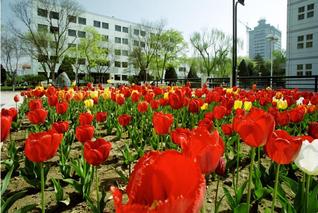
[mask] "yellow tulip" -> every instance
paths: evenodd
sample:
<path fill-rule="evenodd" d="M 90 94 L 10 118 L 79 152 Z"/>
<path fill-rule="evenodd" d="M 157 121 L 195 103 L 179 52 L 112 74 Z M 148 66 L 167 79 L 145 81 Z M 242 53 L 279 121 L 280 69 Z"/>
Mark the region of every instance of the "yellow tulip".
<path fill-rule="evenodd" d="M 286 100 L 278 100 L 277 103 L 277 108 L 280 109 L 285 110 L 288 106 L 288 104 Z"/>
<path fill-rule="evenodd" d="M 71 87 L 75 87 L 76 85 L 76 81 L 73 81 L 71 85 Z"/>
<path fill-rule="evenodd" d="M 98 91 L 91 91 L 90 93 L 90 97 L 94 99 L 95 98 L 97 98 L 99 94 L 98 95 Z"/>
<path fill-rule="evenodd" d="M 84 103 L 86 107 L 86 108 L 90 108 L 93 107 L 94 103 L 95 102 L 91 99 L 88 99 L 84 101 Z"/>
<path fill-rule="evenodd" d="M 169 97 L 169 92 L 165 92 L 167 93 L 164 93 L 164 99 L 168 99 Z"/>
<path fill-rule="evenodd" d="M 237 109 L 241 109 L 243 104 L 244 103 L 240 100 L 235 100 L 234 105 L 233 109 L 234 107 L 235 111 Z"/>
<path fill-rule="evenodd" d="M 103 92 L 102 97 L 106 100 L 111 98 L 111 91 L 110 93 L 109 88 L 107 88 L 104 90 L 104 94 Z"/>
<path fill-rule="evenodd" d="M 226 91 L 226 93 L 232 93 L 233 91 L 233 89 L 231 88 L 227 88 Z"/>
<path fill-rule="evenodd" d="M 248 101 L 244 101 L 244 107 L 243 107 L 245 111 L 249 111 L 250 110 L 252 106 L 252 102 Z"/>
<path fill-rule="evenodd" d="M 204 103 L 201 107 L 201 110 L 207 110 L 208 106 L 208 103 Z"/>

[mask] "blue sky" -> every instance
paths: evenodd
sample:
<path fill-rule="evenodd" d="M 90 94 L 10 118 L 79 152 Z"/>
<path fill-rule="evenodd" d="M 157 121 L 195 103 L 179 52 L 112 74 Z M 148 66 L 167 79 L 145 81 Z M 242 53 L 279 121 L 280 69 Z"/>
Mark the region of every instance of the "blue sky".
<path fill-rule="evenodd" d="M 174 28 L 182 32 L 187 41 L 193 32 L 205 29 L 217 28 L 229 34 L 232 34 L 232 0 L 78 0 L 85 10 L 91 12 L 115 17 L 135 22 L 142 22 L 143 20 L 156 21 L 162 19 L 166 20 L 169 28 Z M 282 32 L 282 46 L 285 50 L 286 44 L 287 5 L 287 0 L 245 0 L 245 6 L 239 5 L 238 12 L 238 19 L 244 23 L 248 23 L 251 28 L 255 27 L 259 18 L 265 18 L 267 22 L 279 28 Z M 246 29 L 244 25 L 238 22 L 238 36 L 245 42 L 243 50 L 239 50 L 239 55 L 246 55 Z M 14 0 L 1 0 L 2 6 L 1 12 L 2 20 L 8 20 L 12 14 L 8 13 L 8 4 Z"/>

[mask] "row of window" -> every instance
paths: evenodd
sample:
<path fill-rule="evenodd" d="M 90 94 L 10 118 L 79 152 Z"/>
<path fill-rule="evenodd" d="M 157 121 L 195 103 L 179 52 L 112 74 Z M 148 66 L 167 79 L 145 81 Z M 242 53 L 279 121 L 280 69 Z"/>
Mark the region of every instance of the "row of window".
<path fill-rule="evenodd" d="M 115 49 L 115 55 L 118 56 L 122 56 L 120 55 L 124 56 L 128 56 L 129 52 L 128 54 L 128 50 L 125 50 Z"/>
<path fill-rule="evenodd" d="M 128 66 L 128 62 L 125 62 L 115 61 L 114 65 L 116 65 L 114 66 L 119 68 L 122 67 L 123 68 L 127 68 Z"/>
<path fill-rule="evenodd" d="M 120 44 L 124 44 L 128 45 L 128 39 L 126 38 L 115 37 L 115 43 Z"/>
<path fill-rule="evenodd" d="M 314 15 L 314 5 L 313 3 L 311 4 L 306 5 L 308 6 L 303 6 L 298 8 L 298 20 L 304 20 L 306 15 L 307 15 L 307 18 L 312 18 Z"/>
<path fill-rule="evenodd" d="M 145 48 L 146 45 L 145 42 L 134 40 L 133 45 L 135 46 L 139 46 Z"/>
<path fill-rule="evenodd" d="M 80 30 L 77 31 L 72 29 L 68 29 L 68 36 L 77 37 L 81 38 L 85 38 L 86 36 L 86 32 L 84 31 L 78 31 Z"/>
<path fill-rule="evenodd" d="M 311 76 L 312 74 L 312 64 L 297 64 L 297 76 L 303 76 L 304 72 L 306 76 Z"/>
<path fill-rule="evenodd" d="M 121 75 L 118 74 L 114 75 L 114 80 L 119 81 L 121 80 L 126 81 L 128 80 L 128 76 L 126 75 Z"/>
<path fill-rule="evenodd" d="M 297 49 L 310 48 L 314 47 L 313 46 L 313 34 L 309 34 L 305 35 L 301 35 L 297 37 Z"/>

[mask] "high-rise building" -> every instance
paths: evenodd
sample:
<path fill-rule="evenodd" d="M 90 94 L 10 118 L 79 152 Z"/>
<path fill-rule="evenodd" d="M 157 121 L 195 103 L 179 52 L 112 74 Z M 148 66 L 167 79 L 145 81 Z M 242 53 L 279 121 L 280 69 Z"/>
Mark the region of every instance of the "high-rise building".
<path fill-rule="evenodd" d="M 253 30 L 249 31 L 249 56 L 252 60 L 253 59 L 258 55 L 265 59 L 270 60 L 272 51 L 281 49 L 281 31 L 274 27 L 269 24 L 267 24 L 265 19 L 260 19 L 262 20 L 259 20 L 258 24 Z"/>
<path fill-rule="evenodd" d="M 287 51 L 286 53 L 287 59 L 286 76 L 305 76 L 318 75 L 318 0 L 288 0 L 287 23 Z"/>

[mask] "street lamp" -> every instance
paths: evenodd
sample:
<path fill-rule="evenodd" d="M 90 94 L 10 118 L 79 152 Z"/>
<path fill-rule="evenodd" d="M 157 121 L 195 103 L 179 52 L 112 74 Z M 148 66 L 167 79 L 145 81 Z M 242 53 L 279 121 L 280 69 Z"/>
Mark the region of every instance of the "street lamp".
<path fill-rule="evenodd" d="M 236 78 L 237 60 L 237 7 L 238 3 L 239 3 L 244 6 L 244 0 L 237 0 L 239 1 L 233 0 L 233 42 L 232 65 L 232 87 L 235 86 L 236 86 Z"/>
<path fill-rule="evenodd" d="M 275 36 L 271 34 L 270 34 L 266 36 L 266 40 L 267 38 L 270 42 L 270 57 L 271 63 L 270 78 L 270 87 L 272 88 L 273 81 L 272 77 L 273 79 L 273 58 L 274 44 L 277 40 L 278 42 L 278 38 Z"/>

